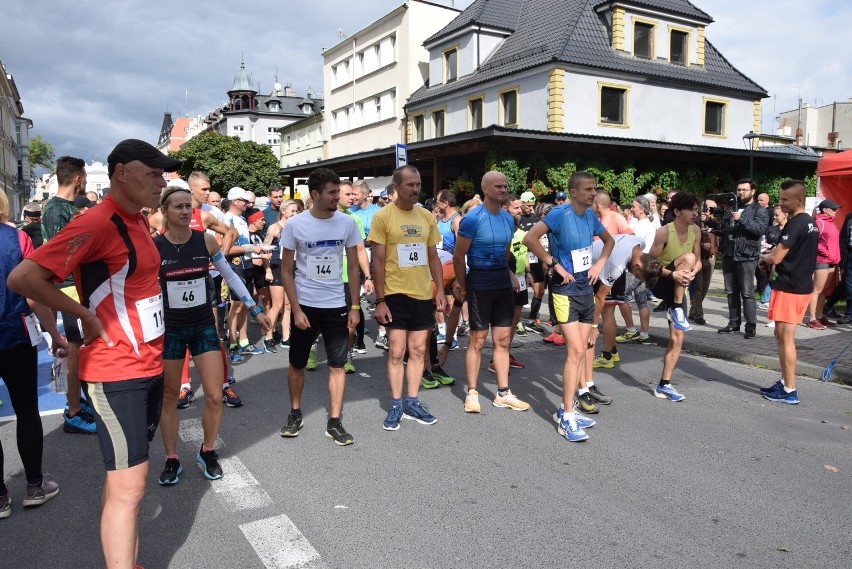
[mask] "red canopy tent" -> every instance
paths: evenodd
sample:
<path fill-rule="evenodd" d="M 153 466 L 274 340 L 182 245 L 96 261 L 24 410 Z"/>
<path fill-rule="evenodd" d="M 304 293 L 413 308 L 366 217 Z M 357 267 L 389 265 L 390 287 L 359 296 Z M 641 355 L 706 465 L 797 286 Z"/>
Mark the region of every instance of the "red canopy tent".
<path fill-rule="evenodd" d="M 852 149 L 835 154 L 826 155 L 819 160 L 817 170 L 819 178 L 819 194 L 838 203 L 842 208 L 836 218 L 835 222 L 840 228 L 846 215 L 852 211 Z"/>

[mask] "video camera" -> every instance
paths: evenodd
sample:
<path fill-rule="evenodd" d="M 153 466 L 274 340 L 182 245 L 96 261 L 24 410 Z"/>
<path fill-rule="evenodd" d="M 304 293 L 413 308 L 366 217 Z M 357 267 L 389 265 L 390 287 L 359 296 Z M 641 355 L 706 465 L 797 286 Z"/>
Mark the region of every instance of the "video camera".
<path fill-rule="evenodd" d="M 731 231 L 734 226 L 733 212 L 741 209 L 739 199 L 736 193 L 722 193 L 707 195 L 701 205 L 701 212 L 707 214 L 712 218 L 713 222 L 711 226 L 716 225 L 711 231 L 721 234 Z M 716 207 L 709 207 L 705 204 L 708 198 L 716 203 Z"/>

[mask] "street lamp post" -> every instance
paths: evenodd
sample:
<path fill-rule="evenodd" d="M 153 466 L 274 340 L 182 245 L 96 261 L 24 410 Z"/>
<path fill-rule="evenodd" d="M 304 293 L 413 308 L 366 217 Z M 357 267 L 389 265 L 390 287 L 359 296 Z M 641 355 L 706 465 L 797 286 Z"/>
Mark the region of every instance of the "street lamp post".
<path fill-rule="evenodd" d="M 754 139 L 758 139 L 760 135 L 755 133 L 754 131 L 750 131 L 750 132 L 744 135 L 743 138 L 744 142 L 747 144 L 749 153 L 749 178 L 753 180 L 753 143 Z"/>

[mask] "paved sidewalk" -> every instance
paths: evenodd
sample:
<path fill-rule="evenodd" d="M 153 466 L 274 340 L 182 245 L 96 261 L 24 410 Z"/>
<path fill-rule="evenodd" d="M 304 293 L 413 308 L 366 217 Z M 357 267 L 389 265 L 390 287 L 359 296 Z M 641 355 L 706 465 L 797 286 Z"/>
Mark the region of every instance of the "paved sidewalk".
<path fill-rule="evenodd" d="M 721 269 L 713 272 L 710 291 L 704 302 L 705 319 L 708 325 L 701 326 L 691 322 L 692 330 L 685 333 L 684 350 L 693 353 L 780 371 L 774 330 L 765 326 L 767 322 L 766 311 L 758 310 L 757 338 L 745 340 L 742 333 L 720 334 L 716 331 L 728 323 L 727 301 L 724 297 L 710 296 L 714 293 L 725 293 Z M 852 347 L 848 346 L 852 340 L 852 325 L 841 325 L 821 331 L 808 328 L 803 325 L 796 330 L 796 341 L 798 361 L 796 375 L 819 379 L 834 357 L 838 360 L 832 371 L 832 380 L 852 385 Z M 650 334 L 660 345 L 665 346 L 668 334 L 665 312 L 652 312 Z M 622 325 L 621 316 L 616 312 L 617 321 Z M 638 316 L 634 311 L 634 319 L 638 326 Z M 837 355 L 849 347 L 841 356 Z"/>

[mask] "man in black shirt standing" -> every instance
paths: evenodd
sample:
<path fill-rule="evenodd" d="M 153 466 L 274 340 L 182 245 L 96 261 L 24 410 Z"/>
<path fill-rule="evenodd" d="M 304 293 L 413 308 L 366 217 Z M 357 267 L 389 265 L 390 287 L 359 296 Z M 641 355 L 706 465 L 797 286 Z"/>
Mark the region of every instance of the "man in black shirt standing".
<path fill-rule="evenodd" d="M 761 259 L 764 264 L 775 265 L 776 278 L 773 284 L 768 313 L 768 319 L 775 322 L 775 334 L 783 378 L 770 387 L 761 389 L 764 399 L 790 404 L 798 404 L 799 400 L 796 388 L 796 349 L 794 340 L 796 327 L 800 324 L 807 308 L 813 287 L 812 276 L 815 266 L 819 236 L 818 230 L 812 217 L 804 211 L 806 189 L 803 182 L 798 180 L 787 180 L 781 184 L 779 205 L 788 218 L 778 245 L 764 254 Z"/>

